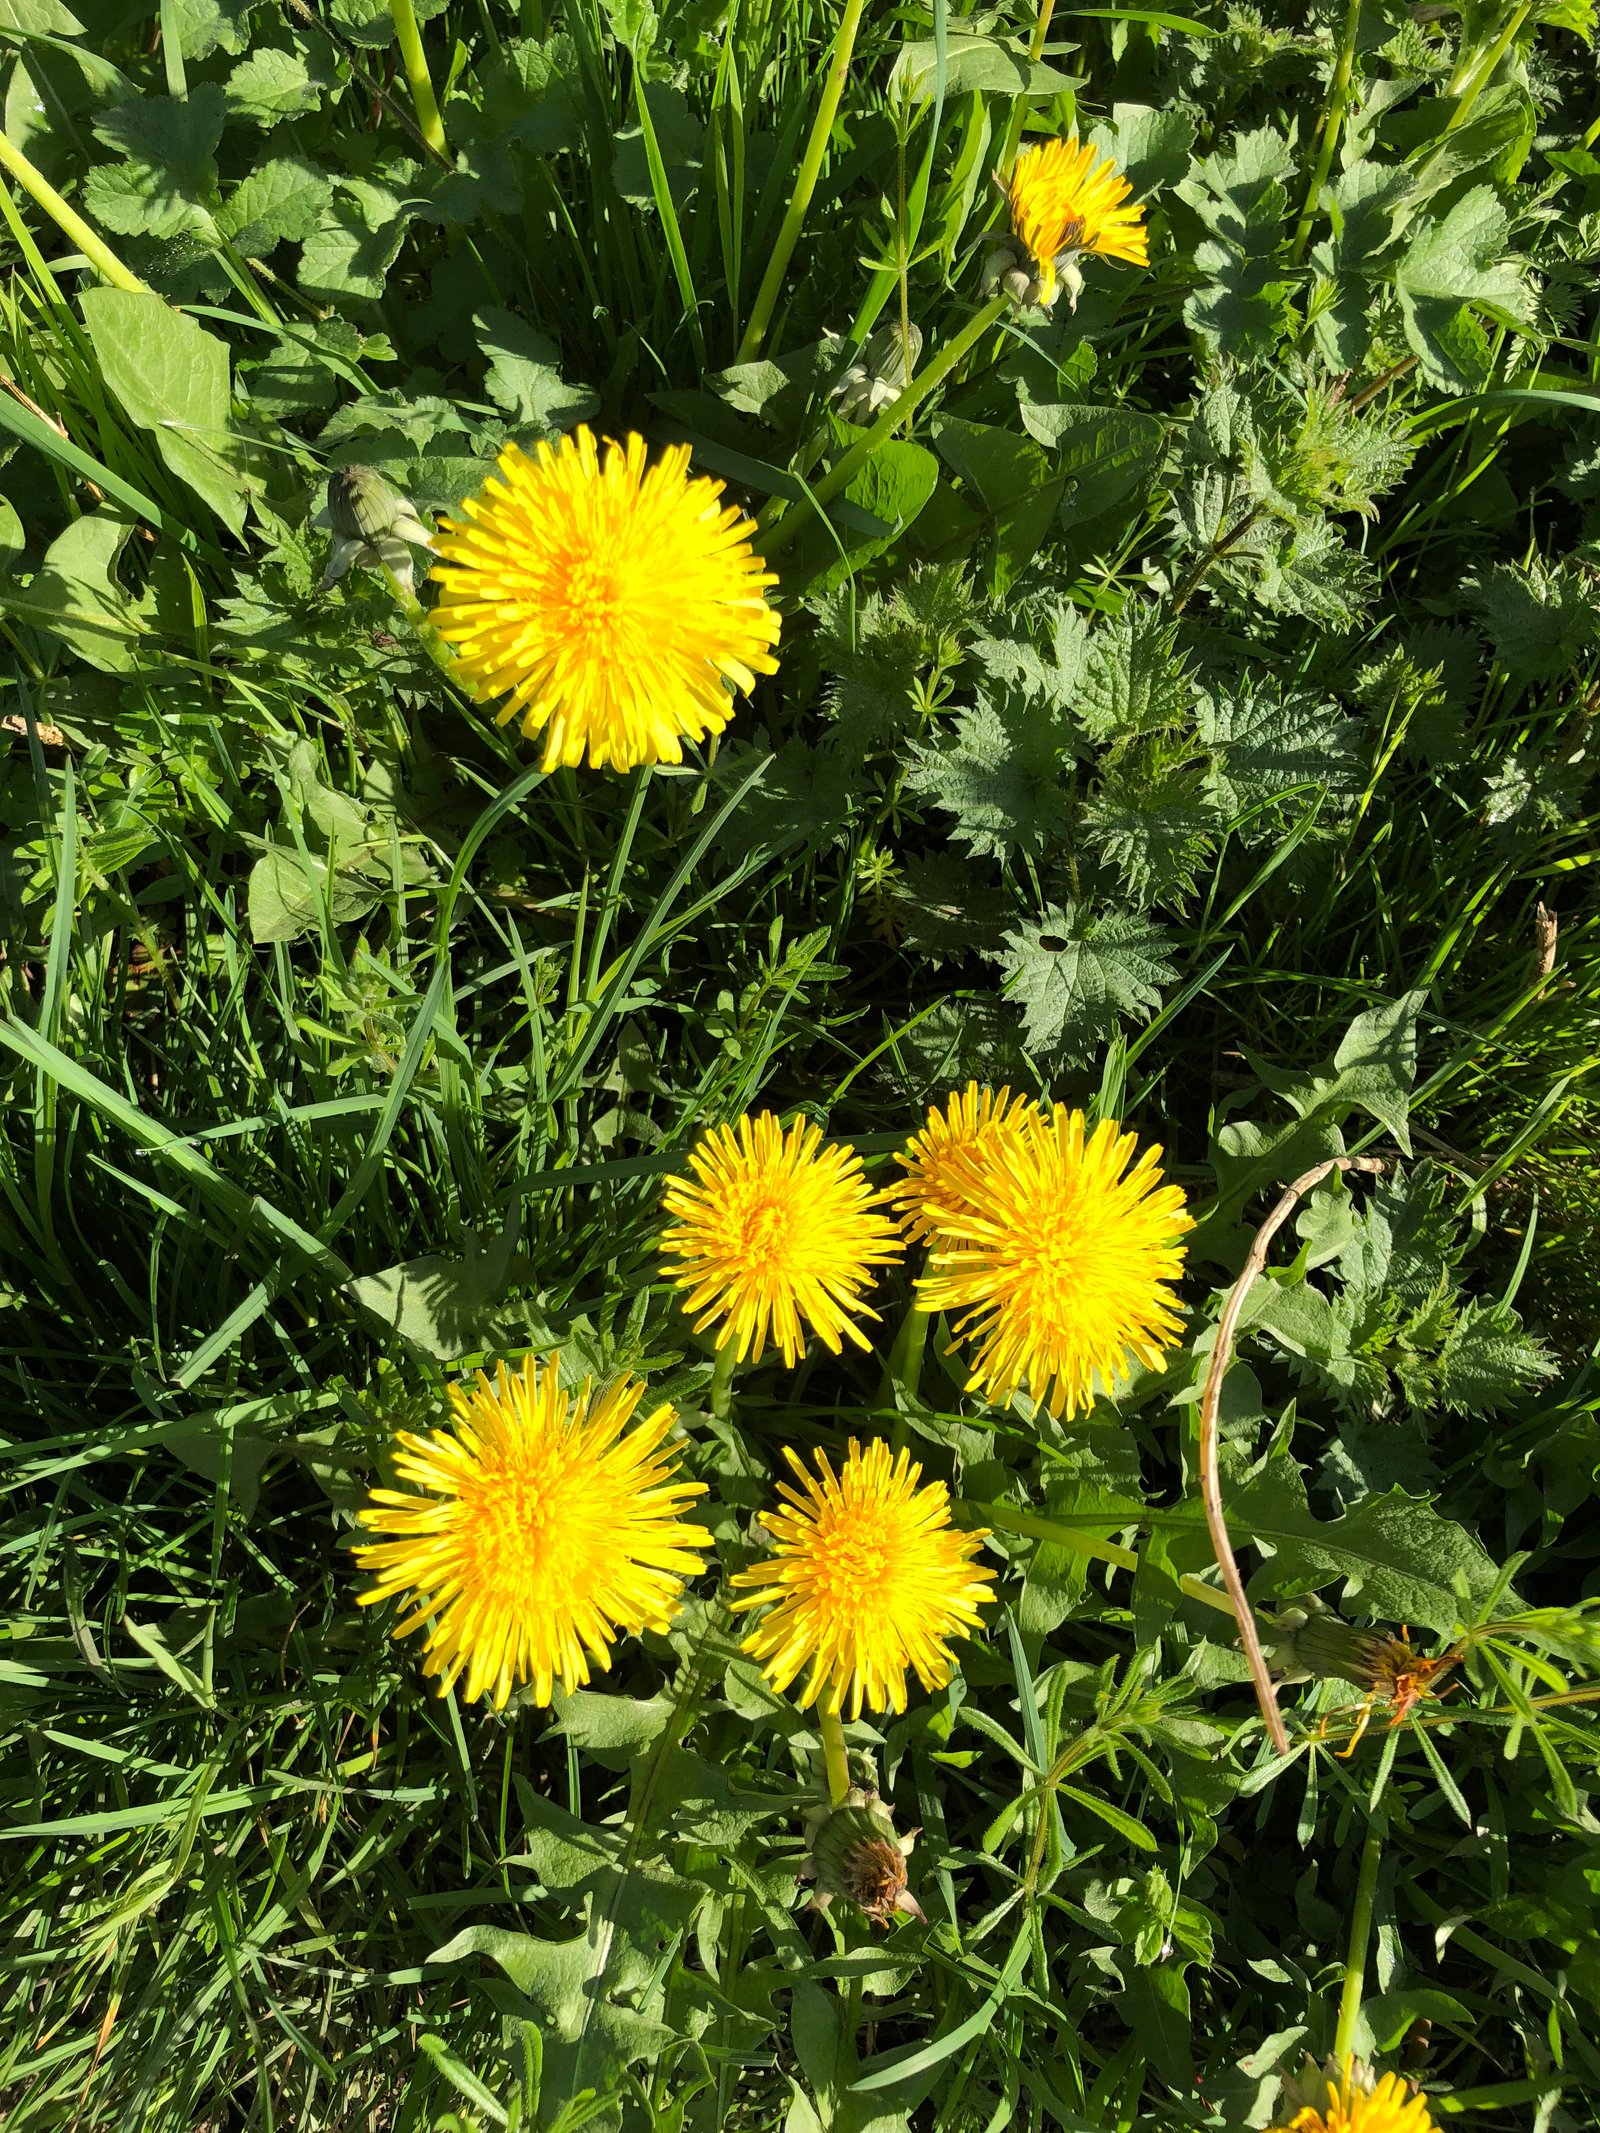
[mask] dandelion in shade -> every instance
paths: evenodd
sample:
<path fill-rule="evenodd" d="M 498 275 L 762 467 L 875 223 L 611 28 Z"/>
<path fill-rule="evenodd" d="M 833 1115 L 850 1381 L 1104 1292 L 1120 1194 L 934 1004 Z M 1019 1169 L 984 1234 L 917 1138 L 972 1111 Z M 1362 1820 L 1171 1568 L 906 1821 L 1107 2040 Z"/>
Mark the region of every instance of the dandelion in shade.
<path fill-rule="evenodd" d="M 1424 2096 L 1392 2072 L 1380 2077 L 1364 2063 L 1348 2058 L 1319 2070 L 1309 2063 L 1306 2075 L 1285 2083 L 1285 2096 L 1268 2133 L 1440 2133 Z"/>
<path fill-rule="evenodd" d="M 921 1485 L 921 1469 L 904 1450 L 894 1456 L 882 1439 L 863 1446 L 853 1439 L 838 1475 L 822 1452 L 813 1473 L 792 1448 L 783 1453 L 795 1479 L 778 1484 L 782 1507 L 759 1515 L 777 1545 L 774 1556 L 732 1577 L 746 1595 L 734 1603 L 735 1612 L 764 1607 L 766 1613 L 741 1648 L 759 1661 L 770 1684 L 781 1693 L 805 1670 L 807 1677 L 799 1705 L 857 1718 L 863 1709 L 900 1712 L 906 1708 L 908 1671 L 930 1692 L 947 1684 L 957 1664 L 948 1640 L 977 1628 L 995 1573 L 975 1561 L 986 1533 L 953 1528 L 944 1483 Z"/>
<path fill-rule="evenodd" d="M 456 655 L 457 672 L 481 700 L 505 697 L 498 720 L 518 719 L 529 738 L 542 736 L 544 770 L 583 763 L 617 769 L 682 760 L 684 743 L 721 732 L 733 713 L 735 692 L 750 693 L 758 675 L 775 673 L 780 621 L 765 594 L 777 581 L 750 547 L 755 525 L 737 507 L 721 505 L 722 482 L 689 475 L 689 447 L 670 447 L 650 466 L 642 436 L 599 446 L 586 426 L 556 443 L 540 441 L 531 457 L 512 443 L 499 456 L 498 471 L 434 537 L 441 596 L 431 620 Z"/>
<path fill-rule="evenodd" d="M 377 1579 L 363 1605 L 405 1594 L 413 1604 L 393 1633 L 400 1638 L 427 1626 L 425 1669 L 444 1693 L 465 1673 L 468 1699 L 487 1695 L 501 1709 L 517 1686 L 527 1683 L 536 1704 L 548 1705 L 557 1682 L 568 1693 L 608 1667 L 617 1634 L 668 1629 L 686 1581 L 701 1572 L 711 1535 L 680 1515 L 705 1486 L 677 1479 L 677 1454 L 666 1443 L 676 1412 L 664 1404 L 635 1422 L 646 1388 L 626 1375 L 596 1393 L 587 1381 L 574 1393 L 561 1388 L 558 1355 L 452 1389 L 452 1426 L 424 1435 L 400 1432 L 393 1467 L 418 1493 L 375 1487 L 358 1518 L 383 1539 L 357 1547 L 357 1563 Z"/>

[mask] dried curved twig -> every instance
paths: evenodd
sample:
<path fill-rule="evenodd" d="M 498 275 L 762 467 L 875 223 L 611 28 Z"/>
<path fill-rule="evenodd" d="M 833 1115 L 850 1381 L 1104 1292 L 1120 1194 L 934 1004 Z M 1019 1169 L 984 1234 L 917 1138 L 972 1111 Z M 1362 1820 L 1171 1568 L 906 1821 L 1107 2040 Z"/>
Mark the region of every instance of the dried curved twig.
<path fill-rule="evenodd" d="M 1209 1534 L 1234 1614 L 1260 1708 L 1276 1753 L 1287 1755 L 1291 1746 L 1277 1705 L 1275 1689 L 1225 1525 L 1218 1465 L 1218 1421 L 1222 1384 L 1231 1355 L 1238 1321 L 1250 1290 L 1264 1269 L 1271 1241 L 1301 1199 L 1333 1171 L 1381 1174 L 1386 1165 L 1378 1157 L 1335 1157 L 1318 1164 L 1288 1185 L 1258 1232 L 1253 1247 L 1223 1309 L 1201 1400 L 1199 1458 L 1201 1492 Z"/>

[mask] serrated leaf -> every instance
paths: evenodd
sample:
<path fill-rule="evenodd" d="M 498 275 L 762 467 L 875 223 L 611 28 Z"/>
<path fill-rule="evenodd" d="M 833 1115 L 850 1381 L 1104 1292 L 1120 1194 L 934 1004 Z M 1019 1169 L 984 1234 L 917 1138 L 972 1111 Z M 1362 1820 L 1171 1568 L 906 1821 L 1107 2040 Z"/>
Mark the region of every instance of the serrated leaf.
<path fill-rule="evenodd" d="M 300 286 L 311 296 L 329 300 L 345 297 L 368 300 L 381 298 L 389 269 L 403 245 L 406 223 L 400 204 L 387 189 L 343 178 L 337 195 L 325 204 L 315 226 L 303 243 L 299 275 Z"/>
<path fill-rule="evenodd" d="M 1183 661 L 1174 654 L 1175 625 L 1150 608 L 1130 604 L 1119 616 L 1094 630 L 1075 706 L 1078 721 L 1094 740 L 1101 742 L 1160 731 L 1186 717 L 1193 692 Z"/>
<path fill-rule="evenodd" d="M 1085 831 L 1104 863 L 1115 870 L 1132 901 L 1140 908 L 1163 902 L 1181 904 L 1190 894 L 1224 824 L 1198 767 L 1154 768 L 1141 753 L 1129 752 L 1106 768 L 1084 812 Z"/>
<path fill-rule="evenodd" d="M 1445 1636 L 1453 1633 L 1464 1610 L 1493 1587 L 1498 1571 L 1480 1542 L 1467 1529 L 1441 1516 L 1431 1503 L 1396 1490 L 1370 1498 L 1336 1521 L 1321 1521 L 1309 1509 L 1303 1477 L 1292 1459 L 1279 1455 L 1228 1502 L 1230 1528 L 1272 1548 L 1272 1562 L 1250 1581 L 1254 1589 L 1275 1592 L 1320 1587 L 1336 1576 L 1345 1580 L 1341 1599 L 1347 1611 L 1359 1610 L 1390 1623 L 1420 1626 Z M 1457 1579 L 1465 1586 L 1465 1600 L 1457 1600 Z"/>
<path fill-rule="evenodd" d="M 1507 1306 L 1472 1300 L 1462 1310 L 1430 1363 L 1426 1389 L 1442 1408 L 1461 1414 L 1492 1414 L 1508 1406 L 1542 1380 L 1557 1374 L 1558 1363 L 1545 1346 L 1525 1332 L 1519 1315 Z"/>
<path fill-rule="evenodd" d="M 299 53 L 263 45 L 232 69 L 225 89 L 228 116 L 266 128 L 316 109 L 322 93 Z"/>
<path fill-rule="evenodd" d="M 906 775 L 907 789 L 922 794 L 956 819 L 952 834 L 978 854 L 1005 858 L 1017 851 L 1038 859 L 1065 836 L 1071 820 L 1072 795 L 1070 774 L 1073 752 L 1070 732 L 1060 714 L 1042 702 L 1011 696 L 975 705 L 957 719 L 953 736 L 942 744 L 914 750 Z"/>
<path fill-rule="evenodd" d="M 1075 1064 L 1085 1061 L 1126 1022 L 1145 1022 L 1160 1004 L 1160 988 L 1176 975 L 1162 929 L 1147 917 L 1112 910 L 1092 917 L 1078 905 L 1047 908 L 1040 922 L 1026 922 L 1006 936 L 1007 950 L 1003 963 L 1005 995 L 1024 1011 L 1024 1043 Z"/>
<path fill-rule="evenodd" d="M 1217 807 L 1247 844 L 1269 842 L 1281 833 L 1286 802 L 1297 800 L 1302 809 L 1320 799 L 1324 808 L 1343 809 L 1359 790 L 1359 727 L 1333 704 L 1305 690 L 1282 694 L 1274 683 L 1267 683 L 1232 694 L 1203 693 L 1198 701 L 1198 734 L 1210 753 L 1208 785 Z"/>
<path fill-rule="evenodd" d="M 246 258 L 264 259 L 279 242 L 304 240 L 315 227 L 331 196 L 331 183 L 325 173 L 306 159 L 291 156 L 272 159 L 253 170 L 228 196 L 216 218 L 219 229 Z"/>
<path fill-rule="evenodd" d="M 561 377 L 559 351 L 554 344 L 507 310 L 490 306 L 477 311 L 473 321 L 481 351 L 490 360 L 485 384 L 490 397 L 507 412 L 514 426 L 554 437 L 593 417 L 599 402 L 589 387 L 568 386 Z"/>

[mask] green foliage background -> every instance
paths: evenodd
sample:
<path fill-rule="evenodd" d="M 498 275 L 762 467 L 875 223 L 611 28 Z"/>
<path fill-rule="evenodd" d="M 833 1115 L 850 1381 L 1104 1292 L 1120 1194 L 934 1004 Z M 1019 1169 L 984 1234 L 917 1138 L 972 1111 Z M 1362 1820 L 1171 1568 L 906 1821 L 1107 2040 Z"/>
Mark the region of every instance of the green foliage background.
<path fill-rule="evenodd" d="M 3 910 L 0 1267 L 6 1509 L 0 1529 L 0 2099 L 14 2129 L 617 2125 L 874 2133 L 1266 2126 L 1280 2069 L 1331 2046 L 1343 1992 L 1360 2048 L 1423 2079 L 1442 2123 L 1576 2133 L 1600 2107 L 1596 1431 L 1594 712 L 1600 701 L 1600 120 L 1585 0 L 1142 9 L 868 5 L 793 254 L 782 251 L 841 15 L 814 0 L 450 0 L 418 8 L 448 148 L 430 152 L 378 0 L 0 0 L 5 138 L 114 251 L 130 287 L 102 283 L 24 190 L 8 188 L 0 346 Z M 1003 1602 L 948 1691 L 849 1735 L 894 1801 L 929 1924 L 892 1933 L 796 1908 L 815 1730 L 743 1660 L 715 1578 L 589 1692 L 500 1718 L 431 1697 L 378 1611 L 356 1612 L 348 1529 L 393 1430 L 437 1419 L 448 1380 L 485 1357 L 560 1344 L 575 1375 L 631 1367 L 677 1404 L 726 1568 L 749 1560 L 778 1452 L 900 1426 L 991 1542 Z M 706 1413 L 710 1368 L 658 1271 L 659 1182 L 699 1126 L 759 1106 L 817 1116 L 881 1177 L 928 1104 L 971 1076 L 1050 1094 L 1159 1137 L 1195 1208 L 1187 1343 L 1070 1429 L 973 1402 L 939 1339 L 914 1394 L 882 1371 L 907 1282 L 882 1283 L 880 1354 L 743 1373 L 731 1426 Z M 428 511 L 473 492 L 497 452 L 585 421 L 682 441 L 755 512 L 782 578 L 783 664 L 708 755 L 648 777 L 551 776 L 440 673 L 375 571 L 322 586 L 327 472 L 365 463 Z M 1272 1757 L 1215 1584 L 1193 1473 L 1196 1405 L 1220 1304 L 1279 1185 L 1327 1154 L 1381 1155 L 1381 1184 L 1318 1188 L 1250 1300 L 1222 1417 L 1228 1514 L 1262 1609 L 1309 1591 L 1436 1654 L 1470 1645 L 1449 1697 L 1347 1746 L 1359 1698 L 1337 1681 L 1287 1690 L 1293 1757 Z M 1149 203 L 1150 271 L 1089 264 L 1078 307 L 1003 315 L 821 510 L 806 495 L 866 433 L 831 395 L 857 352 L 916 324 L 927 366 L 971 324 L 1003 207 L 988 175 L 1025 136 L 1077 128 L 1118 159 Z"/>

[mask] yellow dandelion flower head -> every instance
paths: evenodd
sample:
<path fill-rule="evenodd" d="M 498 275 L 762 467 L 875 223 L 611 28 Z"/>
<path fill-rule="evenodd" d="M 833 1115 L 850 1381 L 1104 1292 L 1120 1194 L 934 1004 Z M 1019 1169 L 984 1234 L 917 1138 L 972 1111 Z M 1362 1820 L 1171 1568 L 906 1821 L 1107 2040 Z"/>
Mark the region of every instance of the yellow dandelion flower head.
<path fill-rule="evenodd" d="M 919 1486 L 921 1469 L 904 1450 L 894 1457 L 881 1439 L 863 1447 L 853 1438 L 839 1474 L 819 1452 L 814 1475 L 791 1448 L 784 1454 L 798 1485 L 778 1484 L 783 1507 L 759 1516 L 776 1543 L 775 1557 L 734 1575 L 732 1583 L 750 1594 L 734 1602 L 734 1611 L 765 1607 L 768 1611 L 741 1648 L 761 1661 L 766 1678 L 781 1694 L 804 1668 L 811 1670 L 799 1702 L 804 1709 L 820 1699 L 825 1711 L 905 1710 L 908 1667 L 930 1692 L 946 1685 L 956 1665 L 948 1640 L 977 1626 L 995 1574 L 974 1560 L 986 1532 L 953 1529 L 943 1482 Z"/>
<path fill-rule="evenodd" d="M 939 1210 L 953 1199 L 956 1206 L 963 1206 L 962 1183 L 967 1174 L 966 1158 L 996 1136 L 1021 1132 L 1025 1118 L 1039 1115 L 1033 1100 L 1002 1087 L 998 1092 L 973 1082 L 964 1091 L 952 1092 L 943 1109 L 930 1105 L 926 1125 L 895 1158 L 909 1174 L 895 1201 L 911 1238 L 933 1238 L 944 1226 Z"/>
<path fill-rule="evenodd" d="M 356 1548 L 357 1562 L 378 1581 L 359 1598 L 367 1605 L 404 1593 L 415 1603 L 393 1632 L 399 1638 L 429 1624 L 424 1672 L 437 1677 L 442 1695 L 464 1671 L 469 1700 L 489 1693 L 500 1709 L 520 1682 L 545 1706 L 557 1681 L 568 1692 L 608 1668 L 616 1633 L 668 1628 L 686 1579 L 700 1574 L 710 1534 L 679 1515 L 705 1485 L 676 1479 L 677 1452 L 664 1446 L 676 1412 L 662 1404 L 632 1427 L 646 1388 L 625 1374 L 596 1394 L 587 1380 L 575 1394 L 561 1388 L 558 1355 L 452 1389 L 453 1425 L 423 1436 L 399 1433 L 396 1474 L 428 1494 L 375 1487 L 358 1518 L 368 1530 L 389 1537 Z"/>
<path fill-rule="evenodd" d="M 649 467 L 643 437 L 605 443 L 603 459 L 591 431 L 584 427 L 553 444 L 542 440 L 531 457 L 511 443 L 499 455 L 498 470 L 435 539 L 442 593 L 431 620 L 457 654 L 457 671 L 482 700 L 505 694 L 501 723 L 520 716 L 526 735 L 544 734 L 543 769 L 589 761 L 594 767 L 681 762 L 684 742 L 722 731 L 733 710 L 731 690 L 752 691 L 757 674 L 773 674 L 780 623 L 765 594 L 777 581 L 750 548 L 754 525 L 736 506 L 721 506 L 722 482 L 688 475 L 689 447 L 670 447 Z"/>
<path fill-rule="evenodd" d="M 918 1287 L 924 1309 L 967 1314 L 958 1331 L 976 1336 L 977 1350 L 968 1388 L 1002 1404 L 1024 1386 L 1059 1419 L 1090 1408 L 1097 1376 L 1104 1389 L 1126 1372 L 1131 1357 L 1153 1367 L 1182 1324 L 1169 1285 L 1181 1275 L 1184 1253 L 1178 1240 L 1192 1225 L 1180 1188 L 1158 1183 L 1159 1145 L 1137 1154 L 1137 1137 L 1107 1120 L 1088 1135 L 1084 1113 L 1061 1106 L 1023 1121 L 1020 1131 L 992 1137 L 960 1159 L 959 1187 L 941 1209 L 941 1229 Z"/>
<path fill-rule="evenodd" d="M 799 1119 L 785 1132 L 777 1118 L 764 1112 L 707 1132 L 687 1156 L 692 1178 L 669 1179 L 663 1205 L 676 1220 L 661 1238 L 669 1277 L 682 1292 L 697 1332 L 723 1322 L 718 1348 L 734 1343 L 736 1359 L 760 1358 L 770 1337 L 791 1367 L 802 1353 L 807 1322 L 837 1355 L 846 1337 L 860 1348 L 868 1345 L 853 1318 L 878 1316 L 862 1299 L 874 1268 L 902 1255 L 896 1224 L 881 1210 L 891 1194 L 873 1190 L 854 1151 L 823 1143 L 819 1126 Z"/>
<path fill-rule="evenodd" d="M 1008 188 L 1013 232 L 1034 258 L 1046 305 L 1054 299 L 1058 258 L 1088 252 L 1142 266 L 1148 265 L 1148 237 L 1141 205 L 1127 204 L 1133 187 L 1113 162 L 1073 135 L 1024 150 L 1016 160 Z"/>
<path fill-rule="evenodd" d="M 1393 2073 L 1374 2079 L 1368 2072 L 1346 2059 L 1342 2071 L 1332 2071 L 1320 2078 L 1321 2099 L 1297 2109 L 1293 2116 L 1275 2122 L 1269 2133 L 1439 2133 L 1424 2095 L 1412 2093 L 1406 2081 Z"/>

